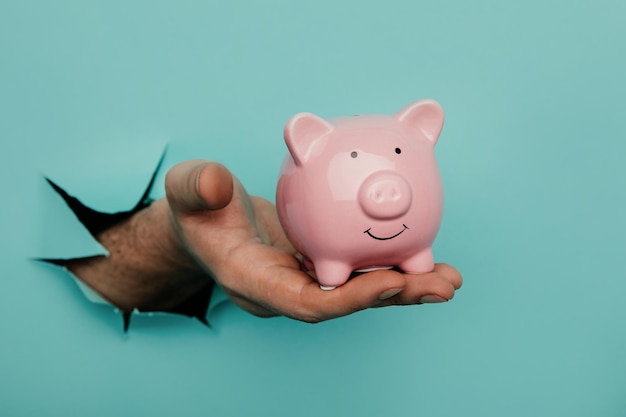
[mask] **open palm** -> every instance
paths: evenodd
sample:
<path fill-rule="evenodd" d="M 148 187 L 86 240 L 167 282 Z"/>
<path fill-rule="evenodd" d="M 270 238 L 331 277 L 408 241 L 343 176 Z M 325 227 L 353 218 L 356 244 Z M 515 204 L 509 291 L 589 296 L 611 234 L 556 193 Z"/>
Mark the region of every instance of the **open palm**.
<path fill-rule="evenodd" d="M 274 205 L 265 199 L 249 196 L 242 185 L 224 166 L 212 162 L 196 160 L 182 163 L 171 169 L 166 178 L 167 199 L 172 213 L 172 224 L 185 249 L 206 272 L 210 274 L 236 304 L 255 315 L 266 316 L 282 315 L 309 322 L 317 322 L 349 314 L 366 308 L 390 305 L 402 305 L 448 301 L 462 284 L 461 275 L 451 265 L 437 264 L 433 272 L 417 275 L 388 270 L 373 271 L 358 276 L 332 291 L 321 291 L 311 271 L 304 271 L 298 255 L 287 239 L 280 225 Z"/>

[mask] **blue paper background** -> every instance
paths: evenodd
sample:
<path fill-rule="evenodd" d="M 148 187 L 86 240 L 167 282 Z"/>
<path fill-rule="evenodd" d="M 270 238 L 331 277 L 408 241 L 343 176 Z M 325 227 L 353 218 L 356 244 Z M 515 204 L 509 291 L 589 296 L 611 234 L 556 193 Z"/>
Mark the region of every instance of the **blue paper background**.
<path fill-rule="evenodd" d="M 247 1 L 109 1 L 0 1 L 0 266 L 0 413 L 4 416 L 126 415 L 245 416 L 504 416 L 626 416 L 626 218 L 626 125 L 626 3 L 622 1 L 406 1 Z M 108 308 L 89 303 L 63 271 L 28 260 L 48 250 L 87 252 L 100 250 L 47 190 L 41 174 L 49 175 L 74 194 L 103 209 L 128 209 L 140 196 L 167 140 L 172 142 L 166 166 L 185 158 L 210 158 L 226 163 L 254 193 L 271 198 L 283 150 L 282 127 L 291 114 L 308 110 L 325 117 L 394 111 L 421 97 L 433 97 L 443 104 L 448 120 L 436 149 L 447 194 L 444 221 L 435 249 L 437 259 L 459 267 L 466 283 L 452 303 L 376 310 L 313 326 L 284 319 L 259 320 L 228 304 L 213 312 L 214 331 L 183 317 L 138 317 L 127 336 L 121 332 L 121 319 Z"/>

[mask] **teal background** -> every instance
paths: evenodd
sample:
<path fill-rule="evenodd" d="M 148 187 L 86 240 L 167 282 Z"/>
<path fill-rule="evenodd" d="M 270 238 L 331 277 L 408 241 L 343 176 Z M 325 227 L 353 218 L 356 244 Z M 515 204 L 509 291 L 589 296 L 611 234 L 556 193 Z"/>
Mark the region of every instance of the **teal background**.
<path fill-rule="evenodd" d="M 36 2 L 0 0 L 0 286 L 0 414 L 4 416 L 128 415 L 137 416 L 626 416 L 626 219 L 626 81 L 626 2 L 620 1 L 289 1 L 76 1 Z M 284 148 L 281 129 L 291 114 L 307 110 L 325 117 L 369 113 L 390 113 L 423 96 L 435 98 L 443 105 L 448 119 L 436 150 L 445 185 L 446 210 L 435 250 L 437 260 L 454 264 L 466 280 L 454 300 L 446 304 L 372 310 L 314 326 L 281 318 L 266 320 L 252 317 L 227 302 L 211 312 L 213 331 L 188 318 L 173 316 L 135 317 L 129 334 L 122 334 L 120 316 L 109 308 L 89 303 L 64 271 L 29 260 L 50 253 L 79 256 L 102 252 L 43 183 L 44 173 L 98 209 L 127 209 L 138 199 L 166 143 L 171 142 L 165 167 L 185 158 L 210 158 L 227 164 L 253 193 L 271 198 Z"/>

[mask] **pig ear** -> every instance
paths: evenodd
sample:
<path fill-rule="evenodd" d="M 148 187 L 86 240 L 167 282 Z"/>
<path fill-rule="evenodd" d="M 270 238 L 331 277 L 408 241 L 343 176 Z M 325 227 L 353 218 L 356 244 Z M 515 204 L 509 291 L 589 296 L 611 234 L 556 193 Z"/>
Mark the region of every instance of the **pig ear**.
<path fill-rule="evenodd" d="M 442 129 L 444 120 L 444 115 L 442 107 L 435 101 L 431 99 L 425 99 L 414 102 L 400 111 L 395 116 L 399 122 L 413 132 L 420 132 L 429 141 L 434 145 L 436 143 Z"/>
<path fill-rule="evenodd" d="M 290 153 L 298 166 L 306 162 L 310 155 L 312 146 L 316 140 L 332 131 L 333 127 L 330 123 L 311 113 L 300 113 L 293 116 L 287 123 L 285 127 L 284 134 L 285 141 Z"/>

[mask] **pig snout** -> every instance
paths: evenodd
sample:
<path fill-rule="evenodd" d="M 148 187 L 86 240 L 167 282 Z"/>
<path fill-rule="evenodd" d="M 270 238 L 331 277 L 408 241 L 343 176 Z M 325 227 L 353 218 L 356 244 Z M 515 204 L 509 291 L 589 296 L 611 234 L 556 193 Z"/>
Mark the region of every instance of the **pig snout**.
<path fill-rule="evenodd" d="M 360 205 L 364 212 L 369 216 L 376 219 L 391 219 L 399 217 L 406 213 L 409 209 L 412 201 L 412 192 L 409 183 L 401 176 L 394 172 L 388 171 L 380 171 L 369 176 L 360 187 L 358 199 Z"/>

